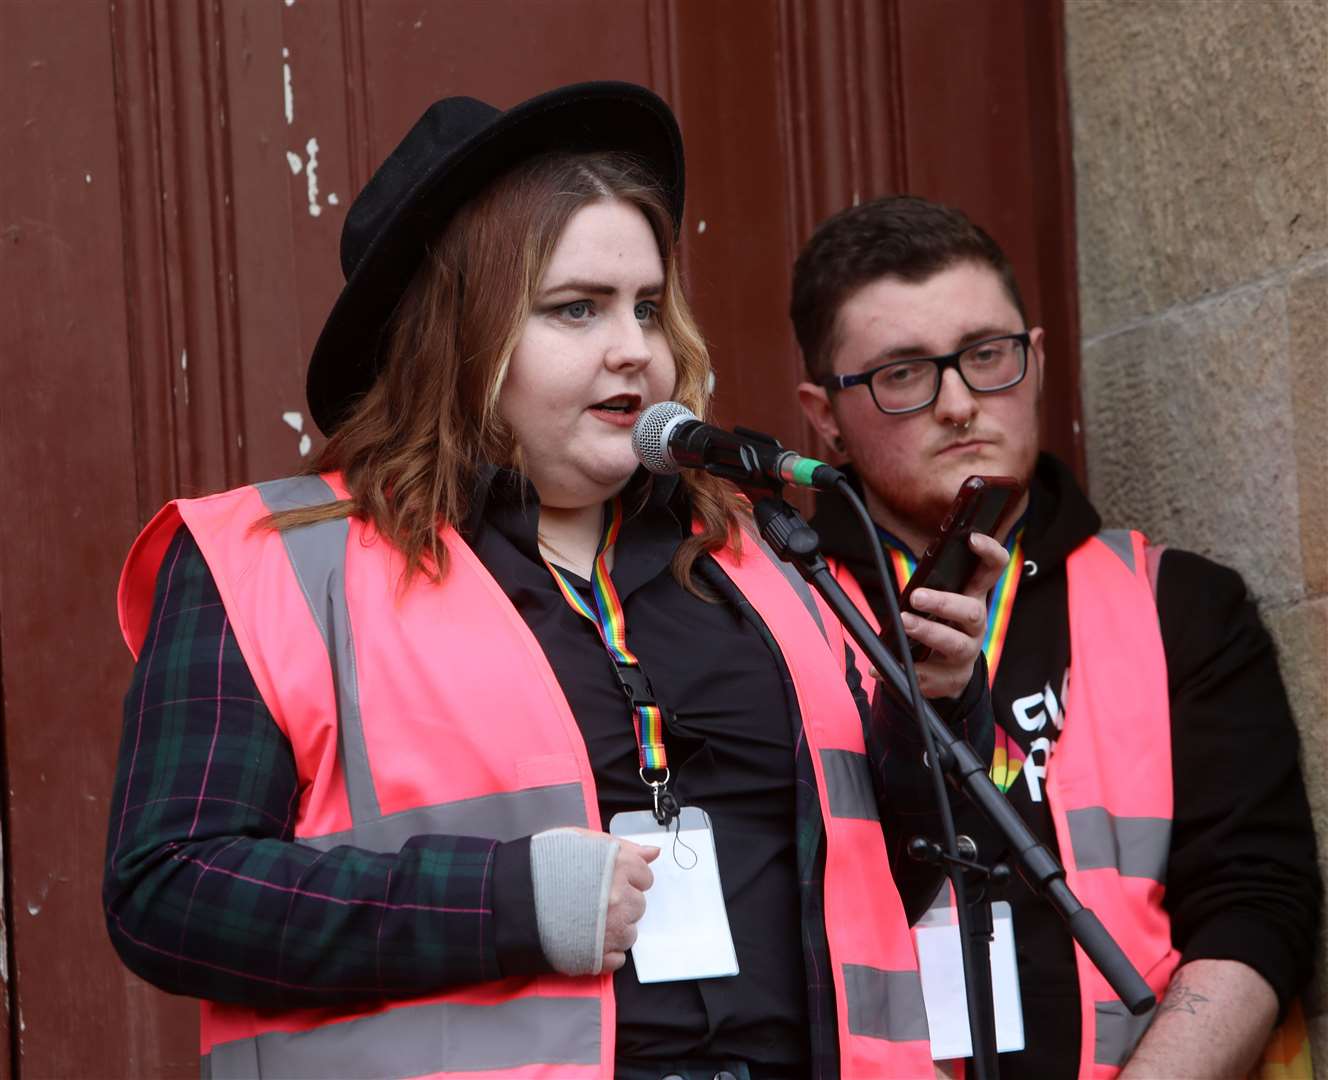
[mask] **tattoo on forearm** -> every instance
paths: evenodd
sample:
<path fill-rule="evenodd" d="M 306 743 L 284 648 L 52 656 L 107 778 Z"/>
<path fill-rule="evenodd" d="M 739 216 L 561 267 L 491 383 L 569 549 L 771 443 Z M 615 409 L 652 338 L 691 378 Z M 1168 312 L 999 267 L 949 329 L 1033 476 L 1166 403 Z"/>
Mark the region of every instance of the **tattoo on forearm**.
<path fill-rule="evenodd" d="M 1183 977 L 1178 976 L 1172 982 L 1162 1002 L 1157 1006 L 1157 1015 L 1167 1012 L 1182 1012 L 1194 1014 L 1198 1011 L 1198 1006 L 1207 1003 L 1210 999 L 1194 991 L 1185 984 Z"/>

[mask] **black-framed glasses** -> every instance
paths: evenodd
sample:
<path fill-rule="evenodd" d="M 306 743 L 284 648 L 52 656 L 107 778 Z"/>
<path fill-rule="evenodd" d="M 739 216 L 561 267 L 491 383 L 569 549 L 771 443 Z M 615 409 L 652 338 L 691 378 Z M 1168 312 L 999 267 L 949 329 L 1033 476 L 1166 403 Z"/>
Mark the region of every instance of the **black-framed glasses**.
<path fill-rule="evenodd" d="M 993 393 L 1008 389 L 1020 383 L 1026 375 L 1030 333 L 1023 332 L 984 339 L 948 355 L 897 360 L 854 375 L 830 375 L 817 380 L 818 385 L 834 391 L 866 384 L 879 411 L 893 415 L 915 412 L 930 406 L 938 397 L 945 369 L 954 368 L 968 388 L 976 394 Z"/>

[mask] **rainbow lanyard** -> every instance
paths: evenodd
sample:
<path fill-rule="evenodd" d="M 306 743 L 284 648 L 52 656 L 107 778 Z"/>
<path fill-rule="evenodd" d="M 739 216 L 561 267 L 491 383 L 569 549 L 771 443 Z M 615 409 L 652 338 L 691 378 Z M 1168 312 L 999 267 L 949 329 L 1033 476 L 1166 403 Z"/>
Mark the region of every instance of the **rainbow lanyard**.
<path fill-rule="evenodd" d="M 1009 560 L 989 599 L 988 624 L 982 650 L 987 659 L 989 686 L 994 686 L 998 666 L 1008 634 L 1015 595 L 1023 567 L 1022 544 L 1023 526 L 1012 534 L 1007 546 Z M 996 729 L 998 744 L 994 750 L 990 777 L 1001 792 L 1006 794 L 1021 772 L 1025 755 L 1003 726 L 998 723 Z M 881 535 L 901 595 L 917 564 L 911 554 L 886 533 Z"/>
<path fill-rule="evenodd" d="M 1022 550 L 1022 526 L 1011 537 L 1007 545 L 1010 561 L 990 594 L 987 629 L 982 648 L 987 660 L 989 685 L 994 685 L 997 669 L 1009 629 L 1014 599 L 1023 565 Z M 879 534 L 894 572 L 900 595 L 917 565 L 911 553 L 886 534 Z"/>
<path fill-rule="evenodd" d="M 571 608 L 595 625 L 614 666 L 615 673 L 631 705 L 639 758 L 639 776 L 652 789 L 655 818 L 664 826 L 678 813 L 678 804 L 668 790 L 670 776 L 664 743 L 664 712 L 655 700 L 653 690 L 636 657 L 627 646 L 625 612 L 609 572 L 607 554 L 617 540 L 623 520 L 621 500 L 615 497 L 609 505 L 604 530 L 597 549 L 591 581 L 594 604 L 593 609 L 559 569 L 546 559 L 545 564 Z"/>

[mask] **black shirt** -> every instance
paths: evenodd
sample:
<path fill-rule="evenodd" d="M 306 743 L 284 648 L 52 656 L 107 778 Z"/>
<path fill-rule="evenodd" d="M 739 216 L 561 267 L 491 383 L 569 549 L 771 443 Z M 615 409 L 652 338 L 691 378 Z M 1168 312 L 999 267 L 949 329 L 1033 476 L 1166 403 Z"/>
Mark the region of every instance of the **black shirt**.
<path fill-rule="evenodd" d="M 689 514 L 676 479 L 638 483 L 623 494 L 625 519 L 615 547 L 612 577 L 624 608 L 628 642 L 667 712 L 666 749 L 679 801 L 705 809 L 713 824 L 723 889 L 740 970 L 736 977 L 642 985 L 630 962 L 614 976 L 618 1015 L 617 1054 L 622 1058 L 674 1059 L 688 1056 L 745 1060 L 799 1076 L 806 1060 L 806 991 L 801 948 L 795 837 L 794 755 L 789 707 L 776 659 L 755 629 L 731 605 L 704 601 L 681 586 L 669 570 L 678 543 L 690 532 Z M 466 532 L 473 549 L 525 619 L 554 670 L 584 737 L 596 783 L 603 829 L 616 813 L 650 808 L 650 793 L 638 775 L 638 754 L 631 714 L 595 625 L 571 609 L 545 565 L 537 542 L 538 500 L 532 488 L 511 473 L 498 473 L 469 516 Z M 533 909 L 522 904 L 530 924 L 524 932 L 534 934 Z M 500 917 L 520 917 L 509 908 Z"/>

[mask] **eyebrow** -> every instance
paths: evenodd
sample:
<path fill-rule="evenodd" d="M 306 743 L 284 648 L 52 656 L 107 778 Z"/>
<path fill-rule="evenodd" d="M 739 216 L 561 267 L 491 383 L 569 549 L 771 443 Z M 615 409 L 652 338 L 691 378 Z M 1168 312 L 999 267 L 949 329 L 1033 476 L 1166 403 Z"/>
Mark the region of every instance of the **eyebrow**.
<path fill-rule="evenodd" d="M 617 287 L 606 283 L 586 280 L 568 280 L 540 290 L 540 296 L 547 296 L 564 292 L 574 292 L 597 296 L 611 296 L 618 292 Z M 661 295 L 664 290 L 664 283 L 660 281 L 643 284 L 636 292 L 637 299 Z"/>
<path fill-rule="evenodd" d="M 920 345 L 912 344 L 905 344 L 884 349 L 873 355 L 862 370 L 898 359 L 919 358 L 944 354 L 937 354 Z M 973 343 L 995 337 L 1012 336 L 1024 331 L 993 325 L 985 325 L 966 332 L 959 338 L 958 346 L 952 351 L 961 351 Z"/>

